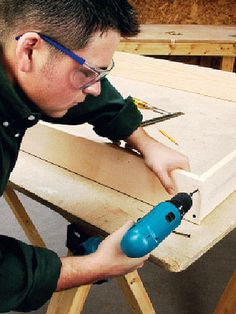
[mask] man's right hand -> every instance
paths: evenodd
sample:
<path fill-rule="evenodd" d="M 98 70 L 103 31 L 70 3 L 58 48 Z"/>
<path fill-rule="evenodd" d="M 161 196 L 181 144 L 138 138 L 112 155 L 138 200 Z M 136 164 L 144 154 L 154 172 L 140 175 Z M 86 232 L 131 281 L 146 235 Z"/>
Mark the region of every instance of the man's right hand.
<path fill-rule="evenodd" d="M 120 247 L 120 243 L 122 238 L 128 229 L 132 226 L 133 222 L 129 221 L 119 229 L 104 239 L 100 244 L 96 252 L 85 256 L 65 257 L 61 257 L 62 265 L 60 276 L 58 281 L 57 290 L 58 291 L 82 285 L 86 284 L 90 284 L 99 280 L 111 278 L 117 276 L 126 274 L 142 267 L 144 263 L 148 258 L 149 254 L 141 258 L 129 258 L 123 253 Z"/>

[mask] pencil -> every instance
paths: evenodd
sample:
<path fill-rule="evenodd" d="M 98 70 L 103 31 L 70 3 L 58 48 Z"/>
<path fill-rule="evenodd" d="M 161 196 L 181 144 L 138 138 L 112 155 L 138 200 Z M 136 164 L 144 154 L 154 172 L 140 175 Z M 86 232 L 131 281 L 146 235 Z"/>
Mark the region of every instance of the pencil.
<path fill-rule="evenodd" d="M 160 129 L 159 128 L 159 132 L 167 138 L 172 142 L 177 145 L 178 145 L 178 144 L 175 139 L 170 136 L 164 131 Z"/>

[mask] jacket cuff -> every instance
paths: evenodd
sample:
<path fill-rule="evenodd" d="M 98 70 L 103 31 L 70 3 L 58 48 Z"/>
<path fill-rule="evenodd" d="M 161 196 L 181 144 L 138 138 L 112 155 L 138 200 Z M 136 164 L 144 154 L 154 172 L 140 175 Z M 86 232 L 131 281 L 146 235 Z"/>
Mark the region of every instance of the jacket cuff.
<path fill-rule="evenodd" d="M 14 310 L 28 312 L 39 308 L 43 305 L 49 300 L 56 289 L 58 280 L 60 274 L 61 266 L 61 261 L 57 254 L 50 250 L 43 248 L 36 247 L 32 247 L 33 251 L 33 257 L 35 265 L 34 277 L 30 290 L 24 300 L 19 307 Z"/>

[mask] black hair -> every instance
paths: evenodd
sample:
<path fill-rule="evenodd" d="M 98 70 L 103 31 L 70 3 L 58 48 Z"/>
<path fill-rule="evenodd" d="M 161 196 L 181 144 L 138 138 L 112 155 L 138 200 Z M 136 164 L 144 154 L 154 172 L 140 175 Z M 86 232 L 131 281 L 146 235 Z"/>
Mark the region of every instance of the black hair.
<path fill-rule="evenodd" d="M 129 37 L 134 36 L 139 33 L 139 28 L 136 13 L 134 9 L 127 0 L 36 0 L 0 0 L 0 41 L 3 46 L 5 42 L 10 36 L 15 36 L 27 31 L 39 31 L 43 33 L 71 49 L 75 50 L 85 47 L 92 35 L 97 31 L 105 32 L 108 30 L 115 30 L 123 37 Z"/>

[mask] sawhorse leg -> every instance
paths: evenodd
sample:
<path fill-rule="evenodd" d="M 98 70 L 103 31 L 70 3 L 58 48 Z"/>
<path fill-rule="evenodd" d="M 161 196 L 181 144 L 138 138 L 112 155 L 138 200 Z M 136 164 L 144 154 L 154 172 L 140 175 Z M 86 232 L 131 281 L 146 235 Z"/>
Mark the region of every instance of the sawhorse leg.
<path fill-rule="evenodd" d="M 137 271 L 128 274 L 127 275 L 118 277 L 117 280 L 119 285 L 123 291 L 132 309 L 135 314 L 154 314 L 156 313 L 152 305 L 148 295 L 139 276 Z"/>
<path fill-rule="evenodd" d="M 236 314 L 236 270 L 235 270 L 226 287 L 222 295 L 216 308 L 214 312 L 214 314 Z"/>
<path fill-rule="evenodd" d="M 147 293 L 136 270 L 135 272 L 117 278 L 119 284 L 128 299 L 129 303 L 135 314 L 154 314 L 155 312 Z M 77 314 L 81 313 L 90 289 L 92 285 L 85 285 L 78 288 L 75 288 L 59 292 L 55 292 L 52 297 L 48 309 L 47 314 Z M 4 195 L 5 199 L 28 238 L 33 245 L 42 247 L 46 247 L 46 246 L 39 233 L 27 213 L 21 202 L 12 187 L 8 185 L 5 190 Z"/>
<path fill-rule="evenodd" d="M 91 285 L 85 285 L 78 288 L 75 288 L 59 292 L 55 292 L 52 297 L 50 303 L 48 307 L 47 314 L 78 314 L 82 312 L 84 305 L 85 302 L 89 292 Z"/>
<path fill-rule="evenodd" d="M 11 208 L 17 220 L 21 226 L 27 237 L 31 243 L 35 246 L 46 247 L 46 246 L 35 226 L 31 220 L 21 202 L 13 189 L 8 185 L 5 190 L 4 194 L 3 195 L 10 208 Z"/>
<path fill-rule="evenodd" d="M 153 307 L 147 293 L 137 272 L 135 271 L 127 275 L 118 277 L 117 280 L 119 285 L 123 291 L 132 309 L 135 314 L 155 314 Z M 77 288 L 71 289 L 61 292 L 54 293 L 48 308 L 47 314 L 79 314 L 82 310 L 90 289 L 92 285 L 88 285 Z"/>
<path fill-rule="evenodd" d="M 223 56 L 221 60 L 221 62 L 220 69 L 224 71 L 226 71 L 233 72 L 235 60 L 235 57 L 231 56 Z"/>

